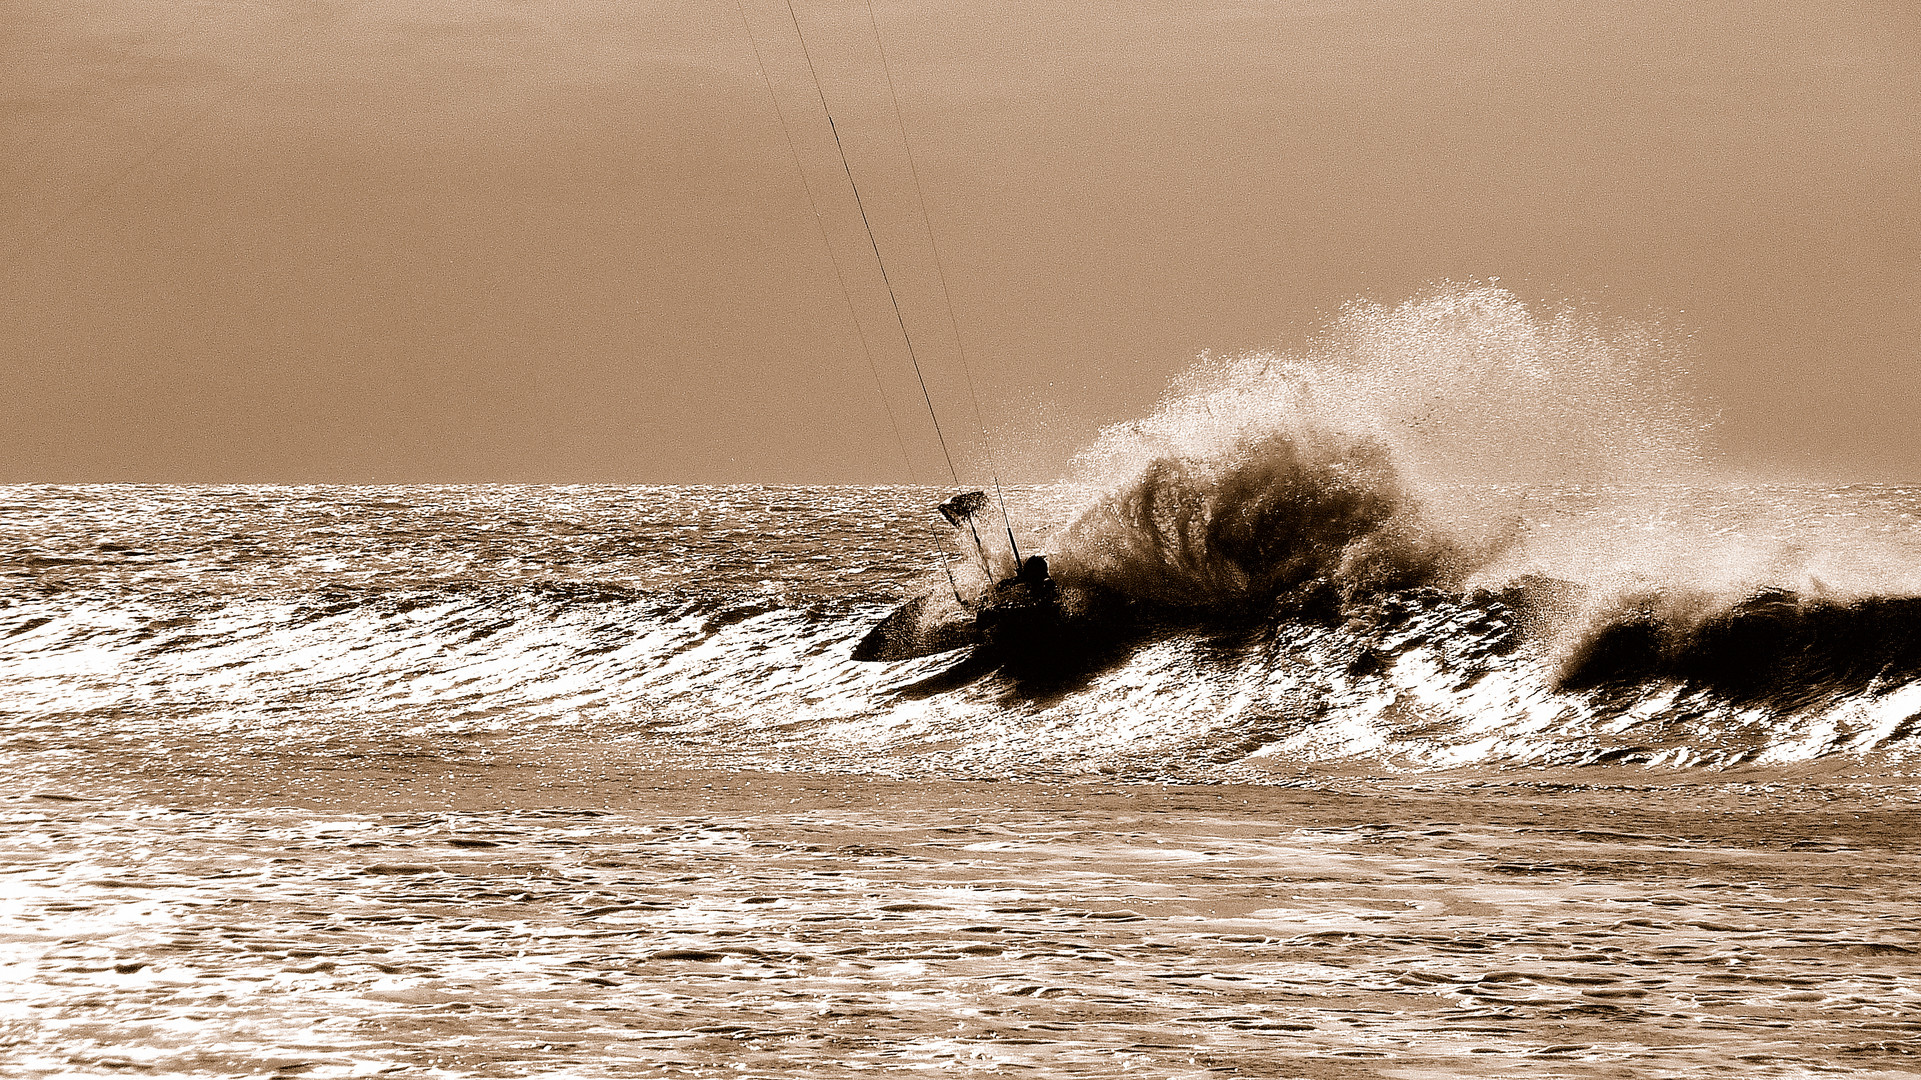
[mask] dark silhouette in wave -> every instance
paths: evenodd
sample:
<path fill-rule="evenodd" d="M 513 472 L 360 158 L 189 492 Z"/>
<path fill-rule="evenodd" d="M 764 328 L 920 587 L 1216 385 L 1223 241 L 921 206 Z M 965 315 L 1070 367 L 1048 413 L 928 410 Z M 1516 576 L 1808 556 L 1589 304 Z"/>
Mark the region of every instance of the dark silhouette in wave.
<path fill-rule="evenodd" d="M 1709 692 L 1732 703 L 1792 710 L 1819 708 L 1846 697 L 1899 687 L 1921 677 L 1921 597 L 1872 597 L 1846 601 L 1804 597 L 1784 589 L 1767 589 L 1718 610 L 1711 597 L 1647 594 L 1630 598 L 1581 637 L 1563 659 L 1557 685 L 1566 690 L 1609 692 L 1662 681 Z"/>
<path fill-rule="evenodd" d="M 1456 579 L 1473 560 L 1456 543 L 1428 528 L 1416 503 L 1404 489 L 1385 446 L 1373 440 L 1322 433 L 1303 435 L 1273 433 L 1243 438 L 1223 453 L 1204 459 L 1164 457 L 1152 461 L 1137 477 L 1098 500 L 1063 531 L 1055 558 L 1058 576 L 1065 588 L 1116 594 L 1156 612 L 1235 618 L 1262 611 L 1283 594 L 1332 589 L 1343 600 Z"/>

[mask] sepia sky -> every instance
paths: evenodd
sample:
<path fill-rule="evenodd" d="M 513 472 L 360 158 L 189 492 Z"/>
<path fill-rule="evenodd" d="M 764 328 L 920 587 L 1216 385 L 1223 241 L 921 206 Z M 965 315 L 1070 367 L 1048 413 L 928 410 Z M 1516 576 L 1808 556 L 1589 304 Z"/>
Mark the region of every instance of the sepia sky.
<path fill-rule="evenodd" d="M 796 148 L 791 152 L 734 0 L 12 0 L 0 21 L 0 481 L 476 482 L 944 482 L 946 474 L 783 0 L 743 0 Z M 1195 355 L 1288 344 L 1354 297 L 1396 302 L 1442 280 L 1498 281 L 1522 296 L 1660 324 L 1685 345 L 1730 462 L 1825 480 L 1921 481 L 1921 10 L 1908 2 L 1597 3 L 1506 0 L 1030 2 L 873 0 L 914 156 L 903 150 L 864 0 L 795 0 L 795 9 L 949 435 L 967 444 L 975 421 L 913 193 L 920 178 L 983 420 L 1008 478 L 1047 479 L 1102 425 L 1140 415 Z M 851 317 L 821 231 L 846 277 Z"/>

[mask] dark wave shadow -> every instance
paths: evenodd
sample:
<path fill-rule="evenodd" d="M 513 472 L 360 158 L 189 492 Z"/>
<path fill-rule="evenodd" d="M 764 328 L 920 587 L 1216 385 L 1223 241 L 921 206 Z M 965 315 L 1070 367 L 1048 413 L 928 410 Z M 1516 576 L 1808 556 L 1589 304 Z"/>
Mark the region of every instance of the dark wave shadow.
<path fill-rule="evenodd" d="M 977 648 L 970 651 L 956 663 L 940 671 L 910 683 L 891 689 L 888 694 L 896 699 L 921 700 L 962 689 L 994 674 L 999 668 L 999 661 L 984 650 Z"/>
<path fill-rule="evenodd" d="M 1892 689 L 1921 677 L 1921 597 L 1873 597 L 1847 601 L 1807 598 L 1787 590 L 1769 588 L 1719 612 L 1697 618 L 1677 617 L 1651 597 L 1628 605 L 1588 634 L 1564 660 L 1558 682 L 1562 689 L 1609 696 L 1668 680 L 1739 705 L 1791 710 L 1816 708 L 1878 689 Z"/>
<path fill-rule="evenodd" d="M 1075 627 L 1070 624 L 1057 639 L 1043 642 L 1025 642 L 1017 646 L 1004 643 L 988 644 L 980 650 L 995 666 L 1005 681 L 1001 704 L 1047 707 L 1090 686 L 1097 677 L 1125 666 L 1140 648 L 1154 640 L 1154 629 L 1137 625 L 1095 625 Z"/>

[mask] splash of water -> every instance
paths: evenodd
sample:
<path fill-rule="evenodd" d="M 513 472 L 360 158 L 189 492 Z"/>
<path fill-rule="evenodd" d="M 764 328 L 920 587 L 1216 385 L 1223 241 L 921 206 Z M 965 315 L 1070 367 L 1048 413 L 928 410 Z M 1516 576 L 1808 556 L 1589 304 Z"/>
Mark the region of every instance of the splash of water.
<path fill-rule="evenodd" d="M 1301 348 L 1200 359 L 1143 419 L 1107 428 L 1074 462 L 1080 479 L 1101 491 L 1056 538 L 1056 574 L 1070 586 L 1210 618 L 1264 611 L 1276 600 L 1318 593 L 1323 614 L 1351 613 L 1379 596 L 1415 587 L 1504 595 L 1573 687 L 1611 680 L 1733 683 L 1726 641 L 1783 661 L 1861 647 L 1907 671 L 1907 644 L 1878 645 L 1891 615 L 1879 599 L 1921 594 L 1917 539 L 1810 512 L 1784 527 L 1780 492 L 1757 499 L 1714 477 L 1715 460 L 1702 448 L 1711 424 L 1686 391 L 1685 351 L 1658 326 L 1615 321 L 1572 307 L 1532 306 L 1500 287 L 1447 286 L 1395 306 L 1352 303 Z M 1813 668 L 1846 672 L 1851 687 L 1872 675 L 1822 659 Z M 1555 513 L 1525 515 L 1547 502 Z"/>
<path fill-rule="evenodd" d="M 1147 418 L 1107 428 L 1074 463 L 1082 479 L 1112 482 L 1137 475 L 1157 459 L 1210 460 L 1236 452 L 1250 436 L 1331 432 L 1380 442 L 1414 495 L 1430 503 L 1455 485 L 1633 485 L 1667 482 L 1701 467 L 1704 423 L 1685 391 L 1684 353 L 1654 325 L 1612 322 L 1571 307 L 1539 310 L 1498 286 L 1450 286 L 1392 307 L 1355 301 L 1301 348 L 1222 357 L 1206 355 L 1174 384 Z"/>
<path fill-rule="evenodd" d="M 1132 481 L 1108 492 L 1063 534 L 1060 578 L 1071 586 L 1099 586 L 1163 608 L 1243 609 L 1315 583 L 1328 583 L 1350 601 L 1358 594 L 1427 584 L 1462 562 L 1460 548 L 1429 527 L 1402 484 L 1385 445 L 1376 440 L 1305 428 L 1286 432 L 1240 433 L 1216 455 L 1153 458 Z"/>
<path fill-rule="evenodd" d="M 1454 586 L 1520 540 L 1513 515 L 1489 511 L 1487 489 L 1639 483 L 1699 467 L 1699 423 L 1676 388 L 1684 373 L 1679 354 L 1648 327 L 1610 324 L 1571 309 L 1536 311 L 1505 289 L 1452 287 L 1397 305 L 1351 304 L 1302 349 L 1202 358 L 1144 419 L 1108 428 L 1075 462 L 1079 474 L 1105 491 L 1059 538 L 1062 578 L 1167 606 L 1214 607 L 1264 601 L 1310 581 L 1326 581 L 1345 598 L 1426 583 Z"/>

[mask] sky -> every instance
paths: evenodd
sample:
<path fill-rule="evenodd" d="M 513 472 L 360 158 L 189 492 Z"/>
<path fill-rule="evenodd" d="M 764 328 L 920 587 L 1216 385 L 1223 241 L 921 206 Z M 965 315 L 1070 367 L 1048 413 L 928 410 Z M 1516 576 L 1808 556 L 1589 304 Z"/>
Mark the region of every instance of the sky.
<path fill-rule="evenodd" d="M 963 479 L 1049 480 L 1104 426 L 1142 415 L 1196 356 L 1294 345 L 1355 299 L 1394 304 L 1448 281 L 1497 282 L 1525 300 L 1657 324 L 1684 354 L 1726 460 L 1765 474 L 1834 481 L 1921 481 L 1921 52 L 1921 10 L 1909 3 L 1195 0 L 1114 3 L 815 0 L 784 0 L 10 0 L 0 23 L 0 482 L 444 482 L 801 483 L 946 482 L 947 470 L 847 180 L 851 172 Z"/>

